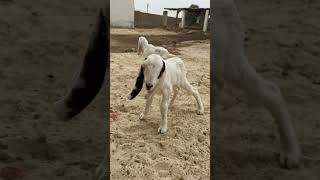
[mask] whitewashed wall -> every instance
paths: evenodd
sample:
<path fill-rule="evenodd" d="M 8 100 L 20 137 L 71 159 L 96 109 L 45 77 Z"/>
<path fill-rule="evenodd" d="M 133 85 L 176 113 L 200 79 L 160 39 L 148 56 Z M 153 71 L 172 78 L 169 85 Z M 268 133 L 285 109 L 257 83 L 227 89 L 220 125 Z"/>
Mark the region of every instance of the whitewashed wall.
<path fill-rule="evenodd" d="M 110 3 L 110 22 L 111 27 L 120 27 L 133 28 L 134 26 L 134 0 L 111 0 Z"/>

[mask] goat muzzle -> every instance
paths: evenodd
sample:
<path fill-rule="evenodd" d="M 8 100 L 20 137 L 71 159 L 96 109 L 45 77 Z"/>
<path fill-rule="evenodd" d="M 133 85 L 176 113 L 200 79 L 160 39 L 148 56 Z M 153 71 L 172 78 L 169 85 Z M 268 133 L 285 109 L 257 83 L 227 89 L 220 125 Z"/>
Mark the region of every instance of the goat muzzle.
<path fill-rule="evenodd" d="M 151 84 L 146 84 L 146 89 L 149 90 L 154 86 Z"/>

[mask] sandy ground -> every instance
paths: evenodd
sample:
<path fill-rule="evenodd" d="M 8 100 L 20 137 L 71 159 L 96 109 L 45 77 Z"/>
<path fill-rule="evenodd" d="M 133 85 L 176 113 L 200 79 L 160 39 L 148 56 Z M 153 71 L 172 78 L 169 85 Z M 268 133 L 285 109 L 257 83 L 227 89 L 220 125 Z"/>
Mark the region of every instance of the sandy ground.
<path fill-rule="evenodd" d="M 190 82 L 198 89 L 203 101 L 205 109 L 204 115 L 196 115 L 195 99 L 182 90 L 173 107 L 168 114 L 168 125 L 169 131 L 165 134 L 158 134 L 157 131 L 160 121 L 160 111 L 159 109 L 160 97 L 156 95 L 149 116 L 144 120 L 139 120 L 139 116 L 143 109 L 145 104 L 144 96 L 145 88 L 134 100 L 128 101 L 126 97 L 133 85 L 141 63 L 144 60 L 134 52 L 124 53 L 111 53 L 111 137 L 111 179 L 185 179 L 209 179 L 210 143 L 209 137 L 210 133 L 209 125 L 210 121 L 210 79 L 209 56 L 209 40 L 191 41 L 179 43 L 175 47 L 184 61 L 188 70 L 187 76 Z M 111 46 L 116 46 L 119 41 L 115 38 L 111 38 Z M 150 40 L 151 43 L 159 45 L 162 41 L 154 41 Z M 136 47 L 137 39 L 131 47 Z M 127 49 L 118 47 L 118 51 Z M 198 52 L 193 54 L 189 52 Z"/>
<path fill-rule="evenodd" d="M 216 155 L 216 178 L 232 180 L 251 180 L 264 179 L 281 180 L 286 179 L 299 180 L 304 179 L 313 180 L 320 179 L 319 128 L 320 83 L 319 38 L 319 14 L 320 1 L 310 1 L 309 7 L 304 3 L 308 1 L 265 1 L 249 2 L 239 0 L 239 10 L 247 30 L 248 38 L 246 42 L 246 49 L 249 60 L 256 68 L 260 75 L 277 83 L 280 87 L 288 104 L 289 109 L 296 127 L 304 155 L 315 160 L 303 159 L 300 168 L 296 170 L 286 170 L 279 168 L 274 153 L 278 144 L 277 130 L 269 113 L 262 107 L 248 108 L 246 96 L 236 90 L 225 93 L 224 101 L 218 106 L 216 123 L 217 131 L 210 133 L 215 133 L 217 137 L 214 147 Z"/>
<path fill-rule="evenodd" d="M 68 122 L 61 122 L 56 120 L 52 113 L 52 104 L 67 92 L 68 85 L 71 81 L 74 72 L 78 69 L 84 55 L 97 11 L 97 1 L 67 1 L 60 0 L 51 2 L 42 0 L 38 1 L 8 1 L 0 1 L 0 95 L 0 170 L 12 167 L 23 175 L 23 180 L 68 180 L 72 179 L 89 180 L 97 165 L 103 157 L 104 134 L 106 121 L 105 116 L 106 97 L 102 92 L 89 107 L 76 118 Z M 2 172 L 0 179 L 4 179 Z M 105 87 L 101 91 L 105 91 Z"/>

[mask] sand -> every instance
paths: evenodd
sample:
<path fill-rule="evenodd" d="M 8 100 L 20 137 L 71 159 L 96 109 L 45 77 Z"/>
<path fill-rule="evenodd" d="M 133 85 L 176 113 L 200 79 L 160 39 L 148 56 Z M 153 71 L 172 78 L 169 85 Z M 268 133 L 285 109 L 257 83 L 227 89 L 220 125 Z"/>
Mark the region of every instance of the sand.
<path fill-rule="evenodd" d="M 128 101 L 126 97 L 133 85 L 141 63 L 144 60 L 134 52 L 124 53 L 111 53 L 111 123 L 110 121 L 111 129 L 111 179 L 209 179 L 209 171 L 210 153 L 209 148 L 210 142 L 209 138 L 210 132 L 209 125 L 210 119 L 210 79 L 209 56 L 209 40 L 204 40 L 199 42 L 191 41 L 177 44 L 176 48 L 179 52 L 181 57 L 184 61 L 188 70 L 187 76 L 190 82 L 198 89 L 204 104 L 205 111 L 204 115 L 196 115 L 195 99 L 182 90 L 174 105 L 168 114 L 168 125 L 169 131 L 165 134 L 158 134 L 157 130 L 160 122 L 160 113 L 159 104 L 161 98 L 156 95 L 149 114 L 145 120 L 139 120 L 139 116 L 143 109 L 145 104 L 144 96 L 145 88 L 134 100 Z M 119 42 L 115 39 L 111 39 L 111 46 L 115 42 Z M 157 46 L 159 42 L 149 41 Z M 198 52 L 193 54 L 189 52 Z"/>
<path fill-rule="evenodd" d="M 296 170 L 286 170 L 279 167 L 274 154 L 279 143 L 276 127 L 271 116 L 263 107 L 259 106 L 248 108 L 248 104 L 245 96 L 237 90 L 232 90 L 224 94 L 224 102 L 220 103 L 217 110 L 216 132 L 212 132 L 217 136 L 214 146 L 216 157 L 212 157 L 216 162 L 216 179 L 243 180 L 271 179 L 276 180 L 290 179 L 295 180 L 308 179 L 313 180 L 320 179 L 319 128 L 320 81 L 319 40 L 319 1 L 310 1 L 309 7 L 302 1 L 264 1 L 250 2 L 238 0 L 240 14 L 247 29 L 246 51 L 249 60 L 263 77 L 278 84 L 281 89 L 296 127 L 304 156 L 310 157 L 302 160 L 301 167 Z M 310 158 L 315 160 L 308 160 Z"/>

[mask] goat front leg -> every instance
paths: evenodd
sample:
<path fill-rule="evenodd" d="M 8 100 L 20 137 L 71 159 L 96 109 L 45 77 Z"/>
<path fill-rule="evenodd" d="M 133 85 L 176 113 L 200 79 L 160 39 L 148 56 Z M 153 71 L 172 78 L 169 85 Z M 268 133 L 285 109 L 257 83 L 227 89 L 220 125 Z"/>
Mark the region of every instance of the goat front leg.
<path fill-rule="evenodd" d="M 161 115 L 161 119 L 160 126 L 158 130 L 159 133 L 166 133 L 167 131 L 167 115 L 169 102 L 170 92 L 167 92 L 170 90 L 164 90 L 162 94 L 162 98 L 160 108 Z"/>
<path fill-rule="evenodd" d="M 141 120 L 145 118 L 149 112 L 153 99 L 154 94 L 150 94 L 150 96 L 149 94 L 146 100 L 146 105 L 144 110 L 140 115 L 139 119 Z"/>

